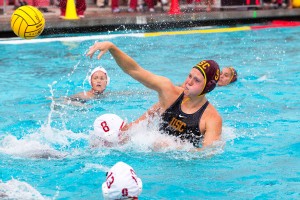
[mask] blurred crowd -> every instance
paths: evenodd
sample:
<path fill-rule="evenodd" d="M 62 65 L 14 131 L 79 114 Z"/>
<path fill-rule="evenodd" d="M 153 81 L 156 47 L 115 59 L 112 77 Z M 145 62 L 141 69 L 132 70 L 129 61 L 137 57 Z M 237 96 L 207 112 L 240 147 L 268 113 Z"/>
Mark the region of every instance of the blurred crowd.
<path fill-rule="evenodd" d="M 300 0 L 231 0 L 70 0 L 75 2 L 77 14 L 80 18 L 85 18 L 85 12 L 88 6 L 95 6 L 99 7 L 99 10 L 108 8 L 111 9 L 111 12 L 116 14 L 122 12 L 134 13 L 135 12 L 147 12 L 151 13 L 158 12 L 168 12 L 171 6 L 175 4 L 180 7 L 184 6 L 186 12 L 204 11 L 208 12 L 216 10 L 245 8 L 244 9 L 250 8 L 253 9 L 276 9 L 280 8 L 289 9 L 300 7 Z M 48 7 L 53 6 L 60 8 L 60 18 L 65 18 L 66 8 L 67 2 L 68 0 L 0 0 L 0 9 L 3 5 L 4 1 L 6 5 L 13 5 L 15 10 L 20 6 L 27 5 L 31 5 L 39 8 L 43 12 L 49 12 Z M 216 1 L 219 4 L 216 7 Z M 120 9 L 121 6 L 124 9 Z"/>

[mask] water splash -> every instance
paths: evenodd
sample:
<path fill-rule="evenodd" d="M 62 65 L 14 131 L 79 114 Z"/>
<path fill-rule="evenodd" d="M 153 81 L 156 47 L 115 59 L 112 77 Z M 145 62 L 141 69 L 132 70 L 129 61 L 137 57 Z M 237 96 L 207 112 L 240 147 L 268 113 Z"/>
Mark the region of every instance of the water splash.
<path fill-rule="evenodd" d="M 56 83 L 57 85 L 57 81 L 53 81 L 52 84 L 48 84 L 48 86 L 50 89 L 51 97 L 50 95 L 51 102 L 50 107 L 50 111 L 48 115 L 48 117 L 46 123 L 46 127 L 51 127 L 51 120 L 52 114 L 54 111 L 55 102 L 54 95 L 54 91 L 53 87 Z"/>
<path fill-rule="evenodd" d="M 18 157 L 35 158 L 42 158 L 46 159 L 55 158 L 57 159 L 66 157 L 67 153 L 56 150 L 47 144 L 44 144 L 36 140 L 33 140 L 29 138 L 26 138 L 18 140 L 15 136 L 9 135 L 5 137 L 0 141 L 0 152 L 3 153 L 16 156 Z"/>
<path fill-rule="evenodd" d="M 99 164 L 90 163 L 86 163 L 84 167 L 84 168 L 81 169 L 82 173 L 84 173 L 88 171 L 96 169 L 101 171 L 105 172 L 109 171 L 110 167 L 108 166 L 103 165 Z"/>
<path fill-rule="evenodd" d="M 159 131 L 156 123 L 149 125 L 147 121 L 143 121 L 133 127 L 128 131 L 124 133 L 130 138 L 125 144 L 120 144 L 116 143 L 109 146 L 105 145 L 105 143 L 102 143 L 101 139 L 93 138 L 90 141 L 94 148 L 103 149 L 107 148 L 108 149 L 115 150 L 123 152 L 138 152 L 142 153 L 149 152 L 163 153 L 170 157 L 177 159 L 181 159 L 188 160 L 198 158 L 206 158 L 215 155 L 223 153 L 227 142 L 234 143 L 234 139 L 238 137 L 235 132 L 235 129 L 230 127 L 223 127 L 223 132 L 221 140 L 216 142 L 210 147 L 206 148 L 199 152 L 195 150 L 194 146 L 191 143 L 179 141 L 176 137 L 163 134 Z M 93 131 L 91 131 L 90 136 L 94 136 Z"/>
<path fill-rule="evenodd" d="M 1 181 L 0 182 L 0 198 L 3 199 L 14 199 L 33 200 L 45 200 L 50 198 L 43 197 L 35 188 L 34 188 L 29 184 L 25 182 L 19 181 L 15 179 L 11 179 L 5 183 Z"/>

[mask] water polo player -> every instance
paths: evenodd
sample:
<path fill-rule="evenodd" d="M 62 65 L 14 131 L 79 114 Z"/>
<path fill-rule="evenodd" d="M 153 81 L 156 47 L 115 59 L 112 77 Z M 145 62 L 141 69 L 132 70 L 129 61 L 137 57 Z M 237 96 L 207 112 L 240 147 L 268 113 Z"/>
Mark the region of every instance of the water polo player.
<path fill-rule="evenodd" d="M 215 87 L 219 79 L 220 71 L 218 64 L 212 60 L 204 60 L 192 68 L 182 87 L 174 85 L 168 78 L 151 73 L 140 66 L 130 57 L 112 43 L 107 41 L 105 42 L 98 42 L 91 46 L 86 56 L 92 57 L 96 51 L 100 51 L 98 58 L 99 60 L 103 54 L 109 51 L 123 71 L 149 88 L 154 90 L 158 93 L 159 101 L 156 105 L 137 120 L 126 126 L 123 130 L 126 130 L 135 124 L 145 119 L 155 112 L 159 113 L 162 118 L 162 122 L 160 125 L 160 129 L 165 133 L 176 136 L 181 139 L 193 143 L 195 147 L 203 146 L 202 147 L 211 145 L 215 141 L 219 140 L 222 132 L 222 118 L 214 107 L 206 98 L 205 94 L 213 90 Z"/>
<path fill-rule="evenodd" d="M 236 81 L 237 79 L 237 71 L 232 67 L 224 67 L 221 72 L 219 81 L 218 82 L 218 86 L 225 86 Z"/>
<path fill-rule="evenodd" d="M 93 69 L 88 78 L 89 83 L 91 86 L 91 90 L 87 91 L 81 92 L 70 97 L 68 98 L 73 101 L 78 101 L 84 103 L 88 100 L 93 99 L 99 98 L 103 93 L 110 82 L 110 78 L 108 75 L 107 71 L 102 67 L 100 66 Z"/>

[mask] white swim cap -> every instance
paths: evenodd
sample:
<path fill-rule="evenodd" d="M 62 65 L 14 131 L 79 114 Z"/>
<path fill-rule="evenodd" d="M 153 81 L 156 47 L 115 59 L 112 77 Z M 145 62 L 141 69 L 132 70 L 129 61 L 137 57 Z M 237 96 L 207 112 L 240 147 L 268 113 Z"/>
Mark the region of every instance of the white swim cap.
<path fill-rule="evenodd" d="M 98 71 L 101 71 L 106 74 L 107 78 L 107 87 L 109 85 L 110 81 L 110 76 L 109 78 L 107 71 L 101 66 L 99 66 L 94 69 L 92 71 L 89 77 L 88 78 L 89 83 L 91 86 L 91 79 L 93 74 Z"/>
<path fill-rule="evenodd" d="M 112 143 L 116 143 L 119 142 L 119 134 L 121 129 L 126 123 L 124 120 L 117 115 L 113 114 L 106 114 L 99 116 L 94 122 L 94 135 L 107 141 Z"/>
<path fill-rule="evenodd" d="M 107 174 L 106 180 L 102 185 L 102 190 L 103 196 L 105 200 L 126 199 L 131 197 L 132 198 L 137 198 L 140 194 L 142 191 L 142 187 L 143 187 L 141 179 L 137 177 L 136 173 L 135 172 L 132 167 L 127 164 L 123 162 L 118 162 L 111 168 Z"/>

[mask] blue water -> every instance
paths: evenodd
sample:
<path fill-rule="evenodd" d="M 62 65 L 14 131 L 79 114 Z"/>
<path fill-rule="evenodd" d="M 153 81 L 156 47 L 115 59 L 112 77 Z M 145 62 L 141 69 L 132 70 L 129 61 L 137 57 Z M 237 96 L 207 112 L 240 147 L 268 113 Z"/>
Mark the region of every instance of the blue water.
<path fill-rule="evenodd" d="M 80 37 L 74 40 L 54 39 L 45 43 L 43 39 L 35 43 L 2 43 L 12 40 L 0 40 L 0 80 L 0 170 L 0 193 L 16 199 L 94 199 L 102 199 L 101 185 L 105 179 L 105 172 L 118 161 L 123 161 L 131 165 L 143 182 L 143 191 L 139 199 L 300 199 L 300 139 L 299 135 L 300 119 L 300 53 L 300 27 L 224 33 L 194 34 L 153 37 L 132 37 L 128 34 L 115 36 L 109 39 L 132 57 L 143 67 L 157 74 L 169 77 L 176 84 L 183 83 L 191 68 L 202 59 L 215 59 L 221 67 L 231 65 L 237 68 L 239 78 L 237 82 L 229 86 L 217 88 L 207 96 L 210 102 L 215 105 L 223 119 L 223 132 L 221 145 L 203 152 L 197 153 L 176 150 L 176 147 L 158 151 L 152 150 L 153 141 L 160 139 L 154 127 L 147 127 L 143 124 L 134 130 L 135 137 L 127 145 L 110 148 L 90 149 L 89 144 L 89 135 L 93 128 L 93 122 L 99 116 L 106 113 L 113 113 L 129 121 L 136 119 L 157 101 L 156 93 L 146 88 L 121 71 L 108 53 L 100 60 L 85 58 L 85 51 L 96 41 Z M 61 97 L 90 89 L 86 77 L 90 69 L 96 67 L 99 63 L 107 69 L 112 81 L 102 99 L 92 101 L 82 107 L 68 105 L 61 101 Z"/>

